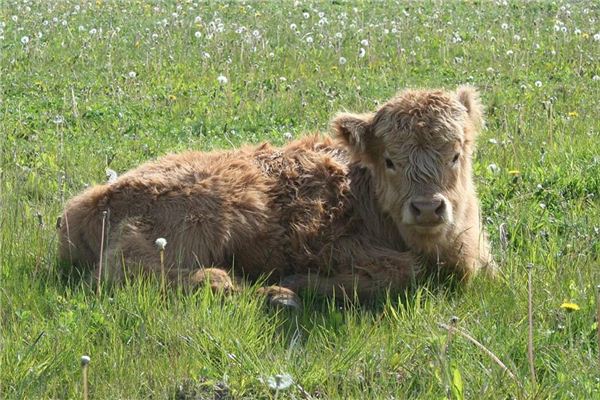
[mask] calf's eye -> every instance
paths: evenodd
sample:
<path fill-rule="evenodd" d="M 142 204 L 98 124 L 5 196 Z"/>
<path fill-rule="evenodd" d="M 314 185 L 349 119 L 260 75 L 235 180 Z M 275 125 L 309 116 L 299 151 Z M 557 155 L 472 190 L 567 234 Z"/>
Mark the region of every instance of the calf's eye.
<path fill-rule="evenodd" d="M 458 162 L 460 155 L 460 153 L 456 153 L 452 160 L 453 165 L 454 164 Z"/>
<path fill-rule="evenodd" d="M 386 158 L 385 159 L 385 163 L 387 168 L 390 169 L 395 169 L 395 165 L 394 164 L 391 160 L 392 159 Z"/>

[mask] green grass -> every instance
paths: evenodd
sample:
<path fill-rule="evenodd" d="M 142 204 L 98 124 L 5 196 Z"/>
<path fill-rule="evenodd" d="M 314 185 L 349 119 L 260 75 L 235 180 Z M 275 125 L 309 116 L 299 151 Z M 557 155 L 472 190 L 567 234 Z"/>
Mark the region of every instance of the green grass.
<path fill-rule="evenodd" d="M 81 398 L 82 394 L 80 356 L 90 355 L 90 398 L 97 398 L 391 398 L 574 398 L 600 398 L 599 352 L 595 334 L 596 285 L 600 284 L 600 134 L 600 32 L 600 7 L 592 2 L 493 3 L 488 1 L 416 3 L 366 2 L 291 3 L 183 2 L 101 1 L 70 2 L 5 0 L 0 7 L 0 399 Z M 141 162 L 172 151 L 236 147 L 246 142 L 284 143 L 286 131 L 296 137 L 307 131 L 326 130 L 331 116 L 339 110 L 368 111 L 404 87 L 455 87 L 463 82 L 478 85 L 487 108 L 487 126 L 480 139 L 475 170 L 485 220 L 501 270 L 497 281 L 480 277 L 458 294 L 420 288 L 403 301 L 391 299 L 372 308 L 355 306 L 342 308 L 309 298 L 297 317 L 268 309 L 251 289 L 226 299 L 202 290 L 190 296 L 175 292 L 162 299 L 157 282 L 136 282 L 97 294 L 84 284 L 66 285 L 57 277 L 55 221 L 67 199 L 88 185 L 105 181 L 105 168 L 123 172 Z M 477 348 L 457 335 L 444 355 L 447 333 L 437 325 L 458 315 L 459 325 L 497 355 L 517 377 L 517 384 Z M 533 263 L 534 342 L 537 385 L 531 383 L 527 353 L 527 264 Z M 297 385 L 275 393 L 266 382 L 276 374 L 289 374 Z M 565 300 L 578 304 L 581 310 L 568 313 L 559 307 Z M 505 224 L 509 240 L 499 243 L 499 225 Z M 219 74 L 227 77 L 227 84 L 218 83 Z"/>

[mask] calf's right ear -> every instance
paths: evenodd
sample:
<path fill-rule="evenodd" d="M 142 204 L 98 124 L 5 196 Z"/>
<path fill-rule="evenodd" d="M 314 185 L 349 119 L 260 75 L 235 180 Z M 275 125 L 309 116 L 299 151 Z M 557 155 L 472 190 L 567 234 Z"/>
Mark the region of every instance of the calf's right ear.
<path fill-rule="evenodd" d="M 372 147 L 375 139 L 372 127 L 374 114 L 370 113 L 361 114 L 339 113 L 333 120 L 331 124 L 333 136 L 341 142 L 349 151 L 352 155 L 354 159 L 367 162 L 371 160 Z"/>

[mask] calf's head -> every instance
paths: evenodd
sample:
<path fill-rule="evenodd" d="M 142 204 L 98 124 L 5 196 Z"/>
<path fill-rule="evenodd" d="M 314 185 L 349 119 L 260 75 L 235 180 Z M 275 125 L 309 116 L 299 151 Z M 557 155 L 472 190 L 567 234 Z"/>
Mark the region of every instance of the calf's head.
<path fill-rule="evenodd" d="M 468 208 L 477 207 L 472 178 L 472 155 L 475 137 L 482 124 L 482 108 L 477 91 L 470 87 L 460 87 L 454 92 L 407 90 L 394 97 L 373 113 L 359 114 L 341 113 L 332 122 L 333 133 L 347 148 L 353 158 L 369 168 L 374 178 L 377 201 L 382 209 L 388 213 L 403 230 L 423 235 L 437 235 L 445 233 L 463 217 Z"/>

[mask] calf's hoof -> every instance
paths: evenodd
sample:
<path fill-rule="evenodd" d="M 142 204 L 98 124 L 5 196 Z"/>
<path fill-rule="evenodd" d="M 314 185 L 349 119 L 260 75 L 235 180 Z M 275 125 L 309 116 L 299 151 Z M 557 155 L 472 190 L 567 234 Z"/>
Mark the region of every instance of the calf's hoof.
<path fill-rule="evenodd" d="M 206 286 L 210 287 L 211 291 L 214 293 L 223 293 L 227 295 L 233 294 L 236 290 L 235 286 L 230 276 L 226 271 L 216 268 L 204 268 L 193 272 L 189 278 L 189 284 L 191 289 Z"/>
<path fill-rule="evenodd" d="M 263 287 L 258 290 L 258 293 L 265 296 L 267 301 L 267 304 L 272 307 L 278 309 L 284 309 L 296 311 L 300 310 L 300 300 L 298 296 L 292 290 L 285 288 L 277 286 L 270 286 L 268 287 Z"/>

